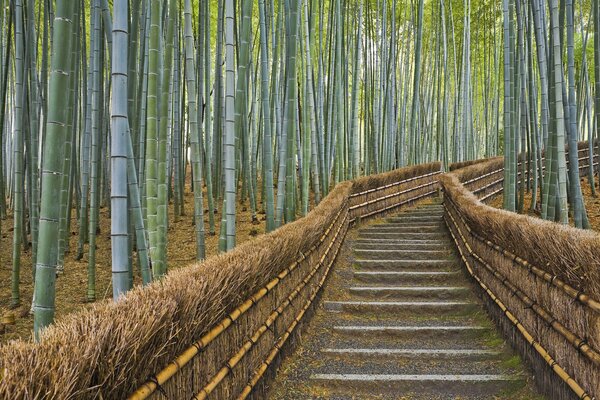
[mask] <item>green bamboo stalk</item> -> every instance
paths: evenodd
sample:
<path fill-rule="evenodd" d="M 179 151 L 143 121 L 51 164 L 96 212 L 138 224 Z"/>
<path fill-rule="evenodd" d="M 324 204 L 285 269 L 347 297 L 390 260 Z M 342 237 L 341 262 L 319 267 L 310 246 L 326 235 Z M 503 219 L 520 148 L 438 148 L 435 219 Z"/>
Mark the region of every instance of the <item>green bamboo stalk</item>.
<path fill-rule="evenodd" d="M 204 2 L 204 32 L 205 36 L 204 41 L 204 87 L 205 91 L 204 96 L 204 121 L 205 143 L 205 172 L 207 193 L 209 232 L 211 235 L 215 235 L 215 209 L 213 189 L 213 160 L 212 156 L 213 152 L 211 110 L 210 94 L 212 89 L 210 84 L 211 78 L 210 64 L 211 56 L 211 30 L 210 26 L 211 19 L 209 2 Z"/>
<path fill-rule="evenodd" d="M 287 63 L 286 70 L 287 79 L 286 86 L 286 106 L 284 126 L 286 126 L 286 133 L 285 144 L 286 148 L 285 161 L 285 184 L 282 189 L 285 194 L 285 222 L 292 222 L 295 218 L 295 210 L 294 206 L 295 190 L 294 179 L 295 175 L 294 150 L 297 128 L 297 114 L 298 110 L 297 91 L 297 66 L 298 15 L 299 9 L 299 0 L 290 0 L 286 9 L 288 29 L 288 42 L 286 42 L 286 59 Z M 280 202 L 278 197 L 278 210 Z"/>
<path fill-rule="evenodd" d="M 162 70 L 162 77 L 160 82 L 162 95 L 159 105 L 160 109 L 159 129 L 158 134 L 157 191 L 156 221 L 157 225 L 157 254 L 152 258 L 155 278 L 159 279 L 167 273 L 167 260 L 166 247 L 167 243 L 168 207 L 167 157 L 169 155 L 167 148 L 169 116 L 169 93 L 171 85 L 173 54 L 173 47 L 175 31 L 175 21 L 178 4 L 176 0 L 170 0 L 169 3 L 166 38 L 164 45 L 164 54 Z"/>
<path fill-rule="evenodd" d="M 159 114 L 158 103 L 159 86 L 158 77 L 159 73 L 160 23 L 161 5 L 159 0 L 149 0 L 150 16 L 148 74 L 147 82 L 146 147 L 145 175 L 146 183 L 147 223 L 149 235 L 149 242 L 153 273 L 155 279 L 162 277 L 164 272 L 160 257 L 160 252 L 158 218 L 158 185 L 159 131 L 158 118 Z"/>
<path fill-rule="evenodd" d="M 558 22 L 558 0 L 551 0 L 551 33 L 553 49 L 551 62 L 553 62 L 555 107 L 554 115 L 555 133 L 554 131 L 555 141 L 554 146 L 556 150 L 554 154 L 557 165 L 557 192 L 556 194 L 558 202 L 556 209 L 558 213 L 555 218 L 563 224 L 568 224 L 567 186 L 566 185 L 567 175 L 565 153 L 565 127 L 562 88 L 563 83 L 562 74 L 563 76 L 560 47 L 560 32 Z"/>
<path fill-rule="evenodd" d="M 113 85 L 111 119 L 111 240 L 113 299 L 116 300 L 130 289 L 129 275 L 128 212 L 127 200 L 128 196 L 127 175 L 128 153 L 128 144 L 131 140 L 129 137 L 127 104 L 128 100 L 127 92 L 128 84 L 128 21 L 128 0 L 115 0 L 113 9 L 114 21 L 112 35 L 113 46 L 112 61 L 112 79 Z"/>
<path fill-rule="evenodd" d="M 269 92 L 268 77 L 268 37 L 266 23 L 265 0 L 259 0 L 260 37 L 261 49 L 260 47 L 261 65 L 261 92 L 263 124 L 264 135 L 263 136 L 263 173 L 265 200 L 264 200 L 266 216 L 266 233 L 275 229 L 274 206 L 272 140 L 272 133 L 271 108 L 269 100 L 270 96 Z"/>
<path fill-rule="evenodd" d="M 25 55 L 24 44 L 23 17 L 23 5 L 21 0 L 15 0 L 14 10 L 15 16 L 15 85 L 16 91 L 14 107 L 15 111 L 13 131 L 13 211 L 14 226 L 13 233 L 11 289 L 11 307 L 16 307 L 20 305 L 20 293 L 19 289 L 20 279 L 21 253 L 23 234 L 24 206 L 24 162 L 23 151 L 24 147 L 23 130 L 23 122 L 24 116 L 23 111 L 24 99 L 24 59 Z"/>
<path fill-rule="evenodd" d="M 34 329 L 35 337 L 39 338 L 40 331 L 53 322 L 55 309 L 55 285 L 57 261 L 57 250 L 58 222 L 60 214 L 60 208 L 57 200 L 61 187 L 61 176 L 63 157 L 63 148 L 62 144 L 69 133 L 66 129 L 67 123 L 66 116 L 63 110 L 64 93 L 68 93 L 70 60 L 71 54 L 70 50 L 75 2 L 67 0 L 56 0 L 56 15 L 53 27 L 53 44 L 48 105 L 47 134 L 44 145 L 41 200 L 38 253 L 34 292 Z"/>
<path fill-rule="evenodd" d="M 101 135 L 101 82 L 102 78 L 101 59 L 102 37 L 101 32 L 99 0 L 93 0 L 92 5 L 92 39 L 91 43 L 92 87 L 91 149 L 90 164 L 90 202 L 89 231 L 88 236 L 89 240 L 88 259 L 88 278 L 87 301 L 91 302 L 95 301 L 96 295 L 95 285 L 96 277 L 96 267 L 95 262 L 97 233 L 100 196 L 100 191 Z"/>
<path fill-rule="evenodd" d="M 225 0 L 225 70 L 226 80 L 224 116 L 225 120 L 224 133 L 224 164 L 225 194 L 223 208 L 223 213 L 226 217 L 226 250 L 230 250 L 235 247 L 236 237 L 236 217 L 235 213 L 236 205 L 236 175 L 235 142 L 235 104 L 234 100 L 235 86 L 234 57 L 234 7 L 233 0 Z"/>
<path fill-rule="evenodd" d="M 195 73 L 196 69 L 194 53 L 195 48 L 192 28 L 192 11 L 191 0 L 185 0 L 184 23 L 185 63 L 185 68 L 188 104 L 189 131 L 191 147 L 191 153 L 192 173 L 194 181 L 194 213 L 196 237 L 196 260 L 202 260 L 205 256 L 205 238 L 203 208 L 202 185 L 202 165 L 200 151 L 199 137 L 201 133 L 198 123 L 197 99 Z"/>
<path fill-rule="evenodd" d="M 150 267 L 150 262 L 148 252 L 148 243 L 145 230 L 142 210 L 141 206 L 139 185 L 137 179 L 136 166 L 131 137 L 129 133 L 129 139 L 126 144 L 127 146 L 127 155 L 128 159 L 127 164 L 128 192 L 128 197 L 131 207 L 136 239 L 136 246 L 142 279 L 143 284 L 146 285 L 152 282 L 152 271 Z"/>

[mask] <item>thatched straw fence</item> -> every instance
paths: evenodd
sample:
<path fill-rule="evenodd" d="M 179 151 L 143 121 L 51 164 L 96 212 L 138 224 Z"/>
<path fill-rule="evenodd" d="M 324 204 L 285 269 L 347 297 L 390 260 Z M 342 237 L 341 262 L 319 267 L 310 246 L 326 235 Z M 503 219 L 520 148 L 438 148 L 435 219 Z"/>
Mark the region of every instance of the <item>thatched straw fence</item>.
<path fill-rule="evenodd" d="M 535 370 L 538 387 L 553 399 L 589 399 L 600 395 L 600 295 L 600 234 L 581 230 L 526 216 L 492 208 L 479 201 L 491 197 L 489 193 L 499 193 L 497 182 L 502 175 L 502 159 L 491 159 L 484 163 L 478 163 L 442 176 L 440 180 L 444 194 L 445 218 L 465 266 L 476 282 L 492 316 L 513 344 Z M 582 157 L 582 168 L 586 168 L 589 161 Z"/>
<path fill-rule="evenodd" d="M 504 160 L 502 156 L 489 159 L 470 161 L 455 163 L 450 165 L 450 171 L 460 171 L 461 179 L 462 184 L 473 192 L 480 201 L 484 202 L 503 192 L 504 172 Z M 589 165 L 589 151 L 587 142 L 578 142 L 578 156 L 580 176 L 587 176 Z M 521 162 L 518 162 L 518 168 L 517 179 L 521 182 Z M 599 162 L 599 155 L 594 155 L 594 166 L 597 167 Z M 533 176 L 528 172 L 525 179 L 533 180 Z M 542 171 L 545 171 L 545 165 L 542 165 Z M 567 158 L 567 166 L 570 164 Z M 567 146 L 566 151 L 569 151 Z"/>
<path fill-rule="evenodd" d="M 299 335 L 299 328 L 310 314 L 351 222 L 359 218 L 375 217 L 434 194 L 438 191 L 439 162 L 398 170 L 339 184 L 308 216 L 241 245 L 228 253 L 212 257 L 202 263 L 171 272 L 166 278 L 145 288 L 136 288 L 118 303 L 103 301 L 86 310 L 67 316 L 43 332 L 38 343 L 20 340 L 0 346 L 0 399 L 78 399 L 167 398 L 171 399 L 208 398 L 262 398 L 264 384 L 285 352 L 289 351 Z"/>

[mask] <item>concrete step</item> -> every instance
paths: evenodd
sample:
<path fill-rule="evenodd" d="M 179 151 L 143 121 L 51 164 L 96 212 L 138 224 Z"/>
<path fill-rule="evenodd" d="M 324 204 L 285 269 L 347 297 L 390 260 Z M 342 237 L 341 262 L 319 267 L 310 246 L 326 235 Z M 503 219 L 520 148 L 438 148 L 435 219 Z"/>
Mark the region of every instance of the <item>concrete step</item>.
<path fill-rule="evenodd" d="M 406 362 L 417 359 L 426 360 L 435 360 L 455 362 L 466 362 L 499 358 L 503 356 L 502 352 L 491 349 L 435 349 L 413 348 L 325 348 L 320 351 L 325 355 L 333 357 L 344 357 L 362 360 L 368 360 L 372 359 L 385 361 Z"/>
<path fill-rule="evenodd" d="M 452 260 L 411 260 L 361 259 L 356 259 L 352 262 L 360 271 L 403 272 L 403 271 L 410 272 L 417 270 L 436 272 L 449 272 L 457 270 L 457 263 Z"/>
<path fill-rule="evenodd" d="M 411 326 L 403 325 L 339 325 L 332 328 L 334 332 L 342 335 L 380 337 L 384 336 L 389 337 L 394 337 L 399 339 L 412 337 L 416 335 L 423 339 L 432 340 L 438 339 L 442 337 L 446 339 L 467 340 L 480 336 L 482 333 L 489 332 L 489 328 L 481 326 L 471 325 L 415 325 Z"/>
<path fill-rule="evenodd" d="M 428 216 L 434 219 L 431 221 L 418 221 L 420 220 L 413 221 L 409 220 L 401 222 L 390 222 L 389 219 L 392 218 L 399 218 L 402 216 L 391 217 L 387 217 L 384 222 L 374 224 L 373 226 L 381 225 L 385 224 L 386 225 L 402 225 L 400 224 L 409 225 L 415 225 L 446 226 L 446 222 L 444 220 L 442 215 L 420 214 L 407 214 L 403 217 L 423 217 Z"/>
<path fill-rule="evenodd" d="M 497 333 L 459 264 L 452 239 L 447 229 L 442 204 L 430 204 L 386 218 L 384 223 L 364 224 L 349 243 L 350 263 L 347 256 L 337 265 L 338 271 L 330 277 L 331 288 L 324 291 L 323 300 L 315 315 L 315 334 L 305 335 L 304 349 L 292 363 L 281 369 L 283 375 L 273 387 L 278 393 L 274 400 L 326 399 L 331 400 L 375 400 L 388 399 L 435 400 L 534 399 L 522 366 L 515 362 L 514 354 Z"/>
<path fill-rule="evenodd" d="M 427 204 L 422 204 L 409 210 L 409 212 L 411 211 L 429 209 L 443 209 L 444 206 L 442 201 L 441 198 L 439 202 L 438 202 Z"/>
<path fill-rule="evenodd" d="M 490 356 L 466 362 L 457 359 L 452 362 L 442 358 L 428 357 L 414 357 L 403 362 L 391 362 L 390 358 L 377 359 L 373 358 L 357 357 L 346 354 L 326 354 L 321 352 L 326 358 L 324 363 L 313 370 L 314 374 L 325 373 L 334 373 L 338 374 L 353 373 L 384 374 L 446 374 L 450 375 L 475 374 L 506 374 L 510 369 L 502 362 L 507 359 L 496 356 Z"/>
<path fill-rule="evenodd" d="M 368 394 L 377 393 L 382 395 L 397 396 L 400 392 L 403 396 L 410 394 L 429 394 L 433 397 L 442 395 L 446 398 L 455 398 L 459 396 L 490 398 L 505 391 L 513 391 L 515 387 L 525 385 L 523 378 L 516 376 L 500 374 L 386 374 L 352 373 L 343 374 L 327 373 L 321 373 L 310 376 L 313 383 L 333 391 L 344 393 L 353 392 L 353 397 L 363 392 Z"/>
<path fill-rule="evenodd" d="M 427 212 L 419 213 L 402 214 L 391 216 L 389 216 L 384 219 L 384 223 L 393 224 L 432 224 L 445 225 L 444 213 L 440 212 L 433 212 L 435 213 Z"/>
<path fill-rule="evenodd" d="M 442 316 L 453 315 L 465 315 L 479 309 L 478 303 L 468 301 L 368 301 L 324 301 L 324 307 L 327 311 L 336 312 L 341 312 L 353 314 L 362 314 L 369 313 L 373 316 L 392 313 L 398 317 L 403 316 L 427 315 L 432 318 L 438 318 Z"/>
<path fill-rule="evenodd" d="M 361 229 L 360 232 L 380 232 L 403 233 L 410 233 L 414 232 L 421 233 L 440 233 L 444 228 L 440 226 L 418 225 L 409 225 L 401 224 L 387 225 L 381 224 L 366 228 Z"/>
<path fill-rule="evenodd" d="M 407 326 L 478 326 L 480 321 L 474 321 L 467 315 L 444 315 L 437 313 L 439 315 L 430 315 L 425 312 L 415 313 L 410 315 L 400 312 L 394 312 L 382 314 L 378 313 L 371 314 L 349 311 L 340 311 L 336 312 L 324 310 L 327 314 L 327 319 L 331 322 L 331 326 L 328 330 L 328 335 L 319 341 L 319 349 L 326 348 L 387 349 L 391 348 L 422 349 L 432 350 L 436 349 L 459 350 L 469 349 L 506 351 L 504 346 L 490 347 L 491 339 L 496 340 L 497 336 L 493 333 L 493 328 L 460 332 L 456 329 L 453 334 L 445 334 L 441 329 L 437 335 L 432 329 L 428 334 L 424 327 L 422 334 L 397 329 L 392 333 L 384 327 Z M 378 331 L 343 329 L 334 331 L 333 327 L 360 327 L 364 326 L 381 327 Z"/>
<path fill-rule="evenodd" d="M 355 280 L 366 283 L 382 283 L 390 285 L 396 285 L 400 284 L 407 285 L 412 285 L 435 286 L 441 283 L 448 285 L 463 281 L 464 277 L 462 271 L 457 270 L 451 271 L 355 271 L 354 276 Z"/>
<path fill-rule="evenodd" d="M 468 286 L 354 286 L 349 288 L 349 293 L 354 296 L 362 298 L 373 299 L 390 299 L 408 301 L 423 300 L 427 299 L 434 300 L 464 300 L 470 298 L 471 290 Z"/>
<path fill-rule="evenodd" d="M 397 242 L 362 240 L 354 242 L 353 249 L 358 250 L 376 250 L 380 249 L 385 250 L 433 250 L 444 251 L 449 254 L 453 252 L 453 248 L 450 247 L 450 243 L 415 243 Z"/>
<path fill-rule="evenodd" d="M 402 212 L 399 213 L 398 216 L 406 215 L 425 214 L 438 214 L 436 213 L 442 214 L 444 211 L 443 205 L 442 207 L 437 206 L 439 207 L 419 208 L 409 210 Z"/>
<path fill-rule="evenodd" d="M 448 238 L 447 234 L 443 232 L 423 232 L 425 233 L 417 232 L 386 232 L 364 231 L 359 231 L 358 235 L 362 240 L 362 238 L 373 239 L 397 239 L 438 240 L 443 240 Z"/>
<path fill-rule="evenodd" d="M 355 248 L 353 252 L 357 259 L 366 259 L 375 260 L 379 259 L 390 260 L 417 260 L 430 261 L 428 260 L 438 261 L 448 259 L 450 254 L 448 250 L 437 250 L 427 249 L 423 250 L 411 249 L 357 249 Z"/>
<path fill-rule="evenodd" d="M 407 215 L 402 215 L 391 217 L 387 217 L 385 222 L 392 223 L 418 223 L 416 222 L 425 223 L 442 223 L 444 220 L 442 215 L 415 215 L 405 214 Z"/>
<path fill-rule="evenodd" d="M 447 237 L 445 238 L 421 239 L 393 239 L 395 238 L 388 239 L 366 238 L 356 238 L 353 242 L 358 244 L 365 243 L 369 243 L 374 244 L 378 243 L 385 244 L 393 244 L 411 246 L 445 246 L 448 248 L 454 249 L 454 243 Z"/>

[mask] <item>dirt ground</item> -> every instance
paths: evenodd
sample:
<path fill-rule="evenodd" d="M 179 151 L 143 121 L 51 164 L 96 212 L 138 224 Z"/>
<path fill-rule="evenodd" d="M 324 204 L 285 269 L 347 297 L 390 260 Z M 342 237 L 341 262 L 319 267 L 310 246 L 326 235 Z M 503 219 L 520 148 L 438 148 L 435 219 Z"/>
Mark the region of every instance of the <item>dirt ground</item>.
<path fill-rule="evenodd" d="M 16 322 L 13 326 L 0 323 L 0 343 L 4 343 L 12 339 L 32 337 L 33 319 L 30 312 L 33 288 L 32 281 L 31 248 L 26 249 L 22 254 L 21 263 L 21 306 L 15 310 L 10 310 L 13 226 L 12 214 L 9 214 L 6 219 L 1 221 L 0 252 L 0 319 L 9 314 L 15 315 Z M 88 251 L 88 245 L 85 246 L 83 259 L 75 260 L 78 243 L 78 229 L 75 210 L 73 212 L 70 236 L 70 250 L 65 257 L 64 273 L 57 278 L 56 287 L 56 317 L 58 318 L 86 307 Z M 167 261 L 169 270 L 189 265 L 195 261 L 196 252 L 195 245 L 195 227 L 193 223 L 194 198 L 188 183 L 185 191 L 184 202 L 185 215 L 175 222 L 172 203 L 169 207 L 169 222 L 167 250 Z M 97 237 L 96 270 L 96 299 L 112 298 L 110 236 L 110 223 L 109 208 L 103 207 L 100 211 L 100 232 Z M 258 214 L 259 224 L 253 224 L 249 207 L 237 203 L 237 243 L 241 243 L 265 231 L 264 215 Z M 221 201 L 215 201 L 215 205 L 219 210 L 215 215 L 216 235 L 208 235 L 208 221 L 206 195 L 205 198 L 206 257 L 217 254 L 218 249 Z M 140 284 L 139 270 L 135 270 L 135 283 Z"/>
<path fill-rule="evenodd" d="M 584 197 L 584 201 L 589 221 L 592 229 L 600 232 L 600 186 L 598 177 L 596 175 L 595 179 L 596 197 L 592 195 L 591 187 L 587 178 L 581 179 L 581 186 Z M 535 210 L 531 210 L 530 206 L 533 192 L 526 192 L 524 197 L 525 199 L 523 213 L 531 216 L 540 217 L 541 206 L 539 202 L 540 197 L 538 189 L 537 205 Z M 490 206 L 501 209 L 502 207 L 502 196 L 498 196 L 489 203 Z M 572 217 L 569 224 L 573 225 Z"/>

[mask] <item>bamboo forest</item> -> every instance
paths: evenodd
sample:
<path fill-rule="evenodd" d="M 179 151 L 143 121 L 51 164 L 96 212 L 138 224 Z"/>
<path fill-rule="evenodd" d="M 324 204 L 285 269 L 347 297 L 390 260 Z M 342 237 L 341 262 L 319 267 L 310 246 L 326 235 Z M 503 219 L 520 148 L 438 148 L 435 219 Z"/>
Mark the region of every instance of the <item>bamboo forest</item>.
<path fill-rule="evenodd" d="M 0 0 L 0 399 L 128 398 L 417 399 L 592 399 L 600 395 L 600 204 L 598 180 L 600 113 L 600 0 Z"/>

